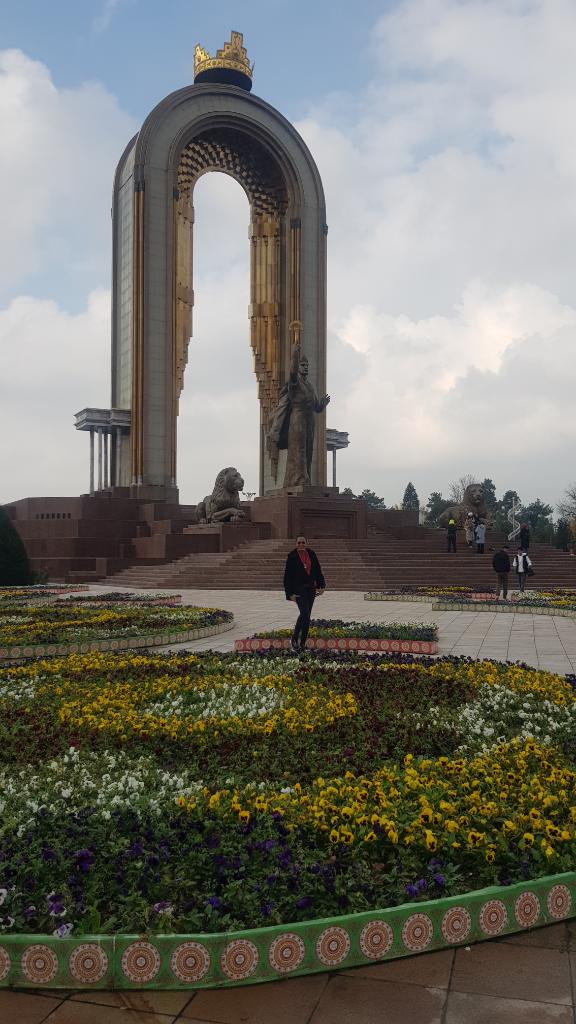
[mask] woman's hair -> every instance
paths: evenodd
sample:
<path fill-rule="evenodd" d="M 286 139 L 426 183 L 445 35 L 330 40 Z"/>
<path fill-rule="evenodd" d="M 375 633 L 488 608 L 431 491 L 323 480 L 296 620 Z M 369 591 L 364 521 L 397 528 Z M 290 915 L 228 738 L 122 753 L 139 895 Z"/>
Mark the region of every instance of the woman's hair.
<path fill-rule="evenodd" d="M 297 543 L 300 539 L 302 539 L 306 542 L 307 539 L 305 535 L 301 533 L 297 535 L 296 539 Z"/>

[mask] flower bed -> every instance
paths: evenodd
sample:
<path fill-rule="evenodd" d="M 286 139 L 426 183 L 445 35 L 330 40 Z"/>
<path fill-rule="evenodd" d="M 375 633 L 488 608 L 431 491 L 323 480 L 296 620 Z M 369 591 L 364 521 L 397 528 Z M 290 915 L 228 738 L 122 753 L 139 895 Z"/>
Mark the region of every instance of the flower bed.
<path fill-rule="evenodd" d="M 438 629 L 437 624 L 403 623 L 380 623 L 317 619 L 310 622 L 309 637 L 325 639 L 342 638 L 371 639 L 384 639 L 433 640 L 437 639 Z M 290 638 L 293 632 L 292 628 L 281 628 L 274 630 L 263 632 L 254 635 L 263 638 Z"/>
<path fill-rule="evenodd" d="M 11 605 L 17 602 L 46 601 L 54 600 L 63 595 L 88 591 L 88 585 L 49 584 L 17 587 L 0 587 L 0 610 L 6 605 Z"/>
<path fill-rule="evenodd" d="M 69 653 L 124 649 L 176 643 L 211 635 L 233 627 L 233 615 L 223 610 L 189 606 L 170 608 L 142 606 L 137 602 L 116 603 L 111 607 L 58 601 L 54 604 L 42 605 L 19 603 L 4 606 L 0 612 L 0 663 L 34 657 L 54 656 Z"/>
<path fill-rule="evenodd" d="M 311 650 L 337 650 L 389 652 L 402 651 L 406 653 L 437 654 L 438 646 L 437 642 L 438 630 L 436 624 L 410 624 L 396 623 L 380 624 L 365 622 L 348 622 L 341 620 L 312 620 L 306 647 Z M 272 649 L 289 649 L 293 629 L 277 629 L 235 641 L 235 651 L 266 651 Z"/>
<path fill-rule="evenodd" d="M 477 594 L 466 597 L 447 595 L 440 596 L 432 606 L 433 610 L 488 611 L 502 613 L 551 615 L 570 618 L 576 618 L 576 602 L 572 599 L 568 600 L 554 596 L 549 599 L 540 595 L 531 596 L 512 594 L 506 599 L 499 599 L 490 594 L 482 595 Z"/>
<path fill-rule="evenodd" d="M 182 603 L 182 594 L 147 594 L 127 592 L 105 592 L 97 593 L 93 592 L 77 598 L 71 598 L 66 600 L 83 604 L 87 603 L 105 606 L 106 605 L 128 604 L 149 607 L 176 606 Z"/>
<path fill-rule="evenodd" d="M 164 987 L 234 984 L 363 963 L 496 935 L 571 916 L 576 889 L 575 680 L 515 665 L 454 659 L 371 658 L 326 652 L 303 661 L 283 655 L 88 655 L 7 668 L 0 674 L 0 982 L 13 985 Z"/>
<path fill-rule="evenodd" d="M 446 586 L 412 586 L 398 587 L 391 590 L 383 590 L 364 593 L 364 600 L 371 601 L 396 601 L 429 603 L 433 600 L 441 599 L 445 596 L 454 599 L 459 598 L 467 600 L 475 598 L 477 594 L 483 596 L 494 593 L 493 588 L 483 585 L 476 587 Z"/>

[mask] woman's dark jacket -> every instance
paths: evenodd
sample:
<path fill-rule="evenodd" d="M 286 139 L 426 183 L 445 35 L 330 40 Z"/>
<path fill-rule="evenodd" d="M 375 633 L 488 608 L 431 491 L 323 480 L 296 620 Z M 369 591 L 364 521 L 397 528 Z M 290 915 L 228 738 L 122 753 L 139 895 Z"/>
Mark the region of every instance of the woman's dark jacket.
<path fill-rule="evenodd" d="M 521 549 L 528 550 L 530 541 L 530 533 L 529 528 L 522 527 L 520 531 L 519 540 Z"/>
<path fill-rule="evenodd" d="M 509 573 L 511 568 L 509 556 L 507 552 L 501 549 L 494 554 L 492 563 L 494 570 L 499 574 Z"/>
<path fill-rule="evenodd" d="M 318 589 L 325 589 L 326 585 L 316 553 L 312 549 L 306 548 L 311 562 L 311 571 L 309 576 L 300 558 L 297 549 L 290 551 L 287 557 L 284 575 L 284 587 L 287 600 L 290 600 L 292 595 L 299 594 L 305 586 L 315 585 Z"/>

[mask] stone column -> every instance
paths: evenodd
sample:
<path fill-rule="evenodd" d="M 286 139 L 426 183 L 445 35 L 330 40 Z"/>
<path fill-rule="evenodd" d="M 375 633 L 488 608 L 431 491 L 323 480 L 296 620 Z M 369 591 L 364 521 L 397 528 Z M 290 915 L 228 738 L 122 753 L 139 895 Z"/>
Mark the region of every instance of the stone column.
<path fill-rule="evenodd" d="M 103 470 L 102 447 L 102 428 L 98 426 L 97 430 L 98 438 L 98 491 L 102 491 L 103 481 L 102 470 Z"/>
<path fill-rule="evenodd" d="M 104 480 L 104 489 L 108 489 L 109 485 L 109 435 L 107 430 L 103 435 L 104 461 L 104 468 L 103 472 Z"/>
<path fill-rule="evenodd" d="M 336 481 L 336 448 L 332 448 L 332 485 L 334 488 L 337 486 Z"/>
<path fill-rule="evenodd" d="M 93 495 L 94 493 L 94 431 L 92 427 L 90 430 L 90 494 Z"/>

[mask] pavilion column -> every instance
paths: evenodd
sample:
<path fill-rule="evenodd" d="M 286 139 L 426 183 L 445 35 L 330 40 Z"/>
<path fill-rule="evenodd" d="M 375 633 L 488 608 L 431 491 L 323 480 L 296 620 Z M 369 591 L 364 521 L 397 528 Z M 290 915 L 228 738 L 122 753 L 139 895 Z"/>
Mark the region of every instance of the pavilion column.
<path fill-rule="evenodd" d="M 333 448 L 332 453 L 332 478 L 333 476 L 332 485 L 334 487 L 336 487 L 336 448 Z"/>
<path fill-rule="evenodd" d="M 102 428 L 99 427 L 97 430 L 98 438 L 98 491 L 102 491 L 103 481 L 102 473 L 103 467 L 102 439 Z"/>
<path fill-rule="evenodd" d="M 94 493 L 94 431 L 91 427 L 90 432 L 90 494 L 93 495 Z"/>
<path fill-rule="evenodd" d="M 109 485 L 109 435 L 107 431 L 103 435 L 103 443 L 104 465 L 103 473 L 104 481 L 104 489 L 108 489 Z"/>

